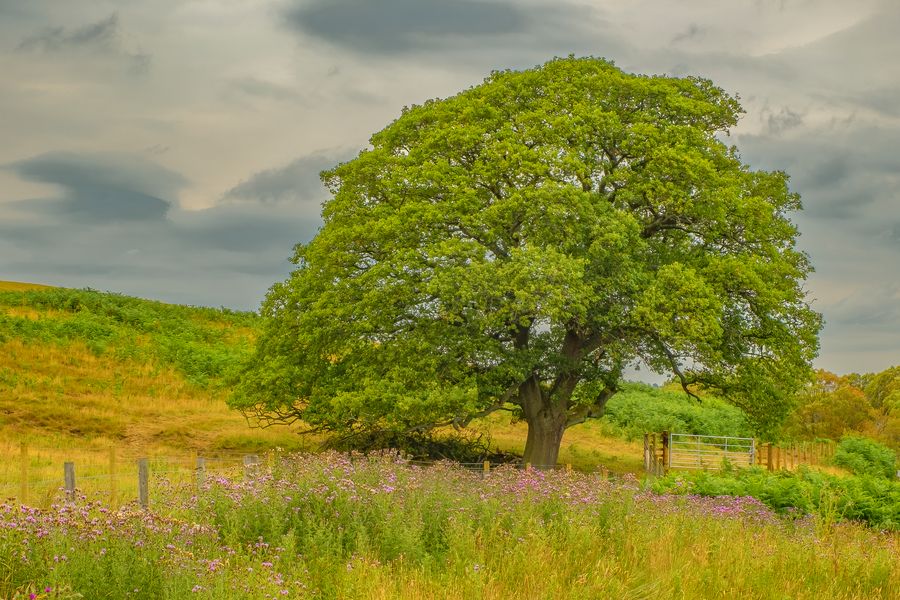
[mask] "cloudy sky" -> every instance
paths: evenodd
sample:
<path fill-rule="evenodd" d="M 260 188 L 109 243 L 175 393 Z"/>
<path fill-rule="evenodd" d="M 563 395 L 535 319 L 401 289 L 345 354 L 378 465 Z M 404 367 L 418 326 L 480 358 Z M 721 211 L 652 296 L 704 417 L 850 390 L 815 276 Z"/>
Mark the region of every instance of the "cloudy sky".
<path fill-rule="evenodd" d="M 807 284 L 814 305 L 827 319 L 818 366 L 839 372 L 880 370 L 900 362 L 900 65 L 900 4 L 894 0 L 682 0 L 569 0 L 0 0 L 0 278 L 115 291 L 174 302 L 255 309 L 269 286 L 289 273 L 291 247 L 315 234 L 324 193 L 317 172 L 355 154 L 373 133 L 395 118 L 403 106 L 453 94 L 482 80 L 492 69 L 525 68 L 567 54 L 605 56 L 629 72 L 703 75 L 740 97 L 747 113 L 731 137 L 752 167 L 787 170 L 806 207 L 795 219 L 817 271 Z"/>

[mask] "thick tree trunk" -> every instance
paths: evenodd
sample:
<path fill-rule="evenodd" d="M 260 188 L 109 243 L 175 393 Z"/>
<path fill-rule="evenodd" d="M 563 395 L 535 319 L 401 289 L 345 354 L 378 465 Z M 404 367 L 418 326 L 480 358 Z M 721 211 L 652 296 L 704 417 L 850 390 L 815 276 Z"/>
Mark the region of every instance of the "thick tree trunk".
<path fill-rule="evenodd" d="M 562 398 L 548 398 L 540 387 L 536 377 L 532 377 L 520 386 L 520 396 L 522 400 L 525 419 L 528 425 L 527 439 L 524 454 L 524 461 L 537 468 L 551 468 L 556 465 L 563 435 L 567 424 L 566 401 Z"/>
<path fill-rule="evenodd" d="M 538 468 L 551 468 L 556 465 L 566 422 L 565 413 L 563 413 L 562 418 L 552 414 L 543 415 L 528 421 L 528 428 L 527 439 L 524 454 L 524 461 Z"/>

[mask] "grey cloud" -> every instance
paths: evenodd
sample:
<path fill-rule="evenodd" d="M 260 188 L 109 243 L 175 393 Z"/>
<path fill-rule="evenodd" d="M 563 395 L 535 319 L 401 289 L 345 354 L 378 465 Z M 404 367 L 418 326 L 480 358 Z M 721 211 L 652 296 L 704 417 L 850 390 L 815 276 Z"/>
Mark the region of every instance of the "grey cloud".
<path fill-rule="evenodd" d="M 315 212 L 305 213 L 287 207 L 231 206 L 226 205 L 180 215 L 175 224 L 178 234 L 193 247 L 213 248 L 242 253 L 256 253 L 268 249 L 281 252 L 281 257 L 287 257 L 292 246 L 298 242 L 307 241 L 313 237 L 320 224 L 319 214 Z"/>
<path fill-rule="evenodd" d="M 683 42 L 702 38 L 707 33 L 708 29 L 693 22 L 684 32 L 678 34 L 672 38 L 671 43 L 676 44 Z"/>
<path fill-rule="evenodd" d="M 792 188 L 803 196 L 806 215 L 818 218 L 852 220 L 872 228 L 885 227 L 884 215 L 896 212 L 896 175 L 900 170 L 900 159 L 893 150 L 900 145 L 900 130 L 885 127 L 873 128 L 840 125 L 836 128 L 826 127 L 796 127 L 789 136 L 738 135 L 738 144 L 746 160 L 758 168 L 786 170 L 791 176 Z"/>
<path fill-rule="evenodd" d="M 320 204 L 327 194 L 318 179 L 318 172 L 335 164 L 346 152 L 311 154 L 281 167 L 255 174 L 229 192 L 219 205 L 200 211 L 186 211 L 173 207 L 176 194 L 187 182 L 179 175 L 142 159 L 101 155 L 83 156 L 59 153 L 39 156 L 7 166 L 23 180 L 59 185 L 63 190 L 62 199 L 0 203 L 0 237 L 5 277 L 79 287 L 88 286 L 180 302 L 199 304 L 220 304 L 240 308 L 255 308 L 269 285 L 287 276 L 292 267 L 288 260 L 296 243 L 310 241 L 320 225 Z M 135 200 L 140 208 L 103 203 L 105 198 L 119 202 Z M 25 220 L 16 218 L 15 210 L 39 217 Z"/>
<path fill-rule="evenodd" d="M 248 96 L 280 101 L 299 102 L 303 100 L 303 95 L 293 88 L 257 78 L 249 77 L 232 81 L 231 88 Z"/>
<path fill-rule="evenodd" d="M 18 46 L 20 52 L 38 52 L 48 54 L 61 54 L 75 52 L 88 52 L 117 57 L 126 60 L 132 73 L 140 74 L 148 71 L 152 59 L 151 55 L 141 50 L 127 47 L 118 14 L 114 12 L 108 17 L 93 23 L 73 28 L 59 26 L 47 28 L 24 39 Z"/>
<path fill-rule="evenodd" d="M 350 157 L 349 151 L 333 153 L 317 153 L 300 158 L 284 166 L 258 172 L 225 193 L 224 198 L 231 201 L 257 201 L 267 203 L 287 201 L 312 201 L 319 202 L 324 198 L 326 191 L 319 178 L 319 173 Z"/>
<path fill-rule="evenodd" d="M 297 4 L 286 12 L 286 24 L 300 34 L 313 36 L 357 51 L 388 54 L 406 51 L 414 48 L 433 47 L 435 43 L 448 38 L 490 36 L 521 32 L 528 28 L 529 16 L 525 11 L 512 3 L 496 1 L 457 0 L 450 2 L 443 0 L 383 0 L 376 2 L 361 0 L 318 0 L 309 4 Z"/>
<path fill-rule="evenodd" d="M 785 131 L 799 126 L 803 124 L 803 119 L 802 115 L 784 106 L 778 113 L 769 112 L 766 118 L 766 126 L 769 133 L 776 135 Z"/>
<path fill-rule="evenodd" d="M 179 174 L 141 158 L 103 154 L 81 155 L 54 151 L 6 166 L 23 180 L 59 186 L 63 195 L 57 199 L 22 201 L 22 208 L 69 217 L 79 220 L 93 222 L 132 220 L 159 220 L 164 218 L 180 188 L 186 184 L 186 180 Z"/>

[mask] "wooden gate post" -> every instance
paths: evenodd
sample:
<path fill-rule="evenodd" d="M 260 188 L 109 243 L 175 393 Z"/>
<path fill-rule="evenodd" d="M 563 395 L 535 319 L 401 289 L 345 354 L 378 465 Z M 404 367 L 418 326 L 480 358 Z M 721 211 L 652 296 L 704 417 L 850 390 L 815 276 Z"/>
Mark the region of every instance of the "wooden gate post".
<path fill-rule="evenodd" d="M 669 464 L 669 454 L 670 450 L 669 445 L 669 432 L 663 430 L 662 435 L 663 470 L 662 470 L 664 475 L 668 470 Z"/>
<path fill-rule="evenodd" d="M 649 473 L 651 465 L 650 456 L 650 451 L 649 434 L 645 433 L 643 437 L 643 441 L 644 447 L 643 449 L 644 453 L 644 467 L 645 473 Z"/>

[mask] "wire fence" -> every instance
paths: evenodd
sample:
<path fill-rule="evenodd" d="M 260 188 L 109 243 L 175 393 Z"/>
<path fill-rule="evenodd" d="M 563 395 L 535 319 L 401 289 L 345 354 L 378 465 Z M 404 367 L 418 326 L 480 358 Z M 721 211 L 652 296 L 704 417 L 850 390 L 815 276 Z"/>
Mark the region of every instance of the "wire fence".
<path fill-rule="evenodd" d="M 245 478 L 255 476 L 265 469 L 272 470 L 281 453 L 273 450 L 260 454 L 227 451 L 206 453 L 156 454 L 142 452 L 138 449 L 113 447 L 87 450 L 33 446 L 23 444 L 13 451 L 9 445 L 0 448 L 0 499 L 35 506 L 48 506 L 62 498 L 79 496 L 101 501 L 115 507 L 134 502 L 147 507 L 151 490 L 166 486 L 192 486 L 197 489 L 210 477 Z M 537 465 L 518 463 L 437 461 L 433 460 L 405 460 L 410 468 L 427 468 L 439 463 L 449 463 L 467 470 L 486 474 L 499 467 L 521 469 L 572 470 L 571 464 Z M 610 476 L 607 469 L 599 466 L 598 471 L 605 477 Z"/>

